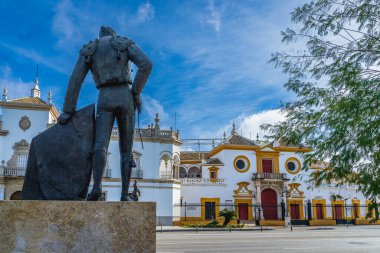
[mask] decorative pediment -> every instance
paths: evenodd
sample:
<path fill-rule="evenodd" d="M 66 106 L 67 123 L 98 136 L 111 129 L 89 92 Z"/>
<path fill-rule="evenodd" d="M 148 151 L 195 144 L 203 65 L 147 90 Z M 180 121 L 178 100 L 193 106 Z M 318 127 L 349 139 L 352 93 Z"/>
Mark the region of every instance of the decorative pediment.
<path fill-rule="evenodd" d="M 249 196 L 247 195 L 252 195 L 252 191 L 248 189 L 249 182 L 239 182 L 238 184 L 237 182 L 238 188 L 237 190 L 234 190 L 234 194 L 237 195 L 245 195 Z"/>
<path fill-rule="evenodd" d="M 263 146 L 260 146 L 259 151 L 276 151 L 276 150 L 271 144 L 267 144 Z"/>
<path fill-rule="evenodd" d="M 292 183 L 287 186 L 289 186 L 289 190 L 287 192 L 287 196 L 290 198 L 304 198 L 304 195 L 303 197 L 304 192 L 299 190 L 300 183 Z"/>
<path fill-rule="evenodd" d="M 23 139 L 20 141 L 15 143 L 13 147 L 14 150 L 29 150 L 29 143 L 24 139 Z"/>

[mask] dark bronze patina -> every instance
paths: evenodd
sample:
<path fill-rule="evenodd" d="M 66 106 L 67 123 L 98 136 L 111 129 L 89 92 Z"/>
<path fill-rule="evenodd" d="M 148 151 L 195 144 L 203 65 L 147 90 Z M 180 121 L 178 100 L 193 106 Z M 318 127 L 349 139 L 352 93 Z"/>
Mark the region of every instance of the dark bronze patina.
<path fill-rule="evenodd" d="M 95 105 L 90 105 L 80 110 L 73 115 L 65 125 L 56 124 L 32 139 L 22 193 L 22 199 L 27 200 L 85 200 L 91 178 L 92 166 L 91 166 L 95 124 Z"/>
<path fill-rule="evenodd" d="M 128 193 L 132 168 L 135 164 L 132 156 L 133 134 L 135 122 L 135 108 L 140 113 L 142 104 L 140 95 L 150 74 L 152 67 L 152 63 L 149 59 L 136 45 L 133 41 L 125 37 L 118 36 L 112 28 L 108 27 L 101 27 L 98 40 L 96 39 L 83 46 L 81 50 L 69 82 L 64 102 L 63 113 L 59 119 L 59 124 L 65 124 L 70 117 L 75 114 L 77 102 L 81 86 L 85 77 L 90 70 L 99 92 L 97 106 L 94 150 L 93 161 L 93 179 L 94 183 L 93 188 L 87 198 L 89 200 L 98 200 L 102 193 L 101 183 L 103 174 L 106 165 L 107 151 L 115 118 L 118 126 L 122 187 L 121 200 L 124 201 L 130 200 Z M 131 79 L 131 62 L 139 68 L 133 81 Z"/>

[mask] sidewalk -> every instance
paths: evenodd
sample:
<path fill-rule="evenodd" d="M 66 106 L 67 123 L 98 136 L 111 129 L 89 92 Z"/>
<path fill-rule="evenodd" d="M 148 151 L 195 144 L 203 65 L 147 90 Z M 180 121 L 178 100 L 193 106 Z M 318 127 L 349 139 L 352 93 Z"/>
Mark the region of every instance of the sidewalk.
<path fill-rule="evenodd" d="M 211 228 L 203 227 L 190 227 L 170 226 L 156 226 L 156 232 L 183 232 L 196 231 L 194 232 L 203 231 L 266 231 L 278 229 L 283 229 L 283 227 L 276 227 L 278 228 L 272 227 L 268 227 L 252 226 L 248 226 L 241 228 L 228 228 L 230 227 L 222 228 L 215 228 L 209 227 Z"/>
<path fill-rule="evenodd" d="M 358 230 L 365 229 L 363 230 L 373 229 L 380 230 L 380 225 L 349 225 L 348 227 L 345 225 L 337 225 L 335 226 L 296 226 L 288 227 L 280 226 L 270 227 L 264 226 L 266 227 L 254 226 L 246 226 L 242 228 L 208 228 L 200 227 L 198 228 L 194 227 L 188 228 L 177 226 L 156 226 L 156 232 L 160 233 L 161 232 L 188 232 L 195 231 L 193 232 L 208 231 L 260 231 L 258 232 L 265 231 L 290 231 L 288 232 L 295 231 L 293 232 L 300 231 L 304 231 L 311 230 L 309 231 L 338 230 Z"/>

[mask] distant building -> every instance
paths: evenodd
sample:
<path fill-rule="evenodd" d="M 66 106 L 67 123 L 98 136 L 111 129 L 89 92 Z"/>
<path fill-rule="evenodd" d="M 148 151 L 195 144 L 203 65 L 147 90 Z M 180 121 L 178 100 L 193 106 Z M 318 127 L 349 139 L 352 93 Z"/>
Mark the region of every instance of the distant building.
<path fill-rule="evenodd" d="M 153 201 L 157 203 L 157 224 L 166 224 L 206 223 L 218 218 L 219 211 L 226 208 L 235 211 L 240 222 L 249 223 L 259 223 L 263 225 L 283 225 L 286 216 L 290 216 L 293 224 L 308 224 L 321 225 L 365 221 L 368 201 L 358 190 L 356 186 L 347 186 L 324 185 L 316 188 L 307 182 L 312 171 L 324 168 L 315 167 L 306 172 L 300 168 L 303 163 L 302 154 L 310 149 L 300 146 L 287 146 L 277 142 L 265 145 L 258 140 L 248 139 L 238 134 L 234 124 L 229 137 L 225 137 L 218 143 L 213 142 L 209 151 L 181 151 L 182 142 L 177 131 L 160 129 L 158 113 L 154 124 L 140 131 L 145 149 L 141 148 L 139 131 L 135 130 L 133 154 L 137 167 L 133 169 L 131 188 L 134 180 L 138 182 L 141 193 L 140 201 Z M 5 87 L 0 105 L 2 112 L 0 123 L 0 200 L 15 200 L 20 198 L 28 156 L 29 148 L 32 138 L 56 123 L 59 113 L 53 103 L 51 91 L 46 100 L 42 99 L 37 77 L 29 97 L 9 99 L 7 90 Z M 121 185 L 119 161 L 118 132 L 116 127 L 111 137 L 107 167 L 104 174 L 102 199 L 108 201 L 116 201 L 120 199 Z"/>

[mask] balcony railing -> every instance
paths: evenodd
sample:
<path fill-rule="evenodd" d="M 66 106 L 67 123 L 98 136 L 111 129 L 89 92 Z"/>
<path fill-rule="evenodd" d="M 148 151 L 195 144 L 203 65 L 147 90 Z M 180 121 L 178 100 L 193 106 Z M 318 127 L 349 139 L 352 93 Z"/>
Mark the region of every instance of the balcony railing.
<path fill-rule="evenodd" d="M 20 177 L 25 176 L 26 167 L 10 167 L 0 166 L 0 173 L 3 175 L 0 175 L 0 176 L 9 177 Z"/>
<path fill-rule="evenodd" d="M 140 136 L 141 134 L 141 137 L 158 138 L 166 139 L 171 140 L 179 140 L 179 132 L 178 132 L 171 130 L 163 130 L 152 128 L 148 128 L 146 129 L 135 129 L 134 132 L 134 138 L 140 138 Z M 116 127 L 114 127 L 112 131 L 112 136 L 117 137 L 118 135 L 118 128 Z"/>
<path fill-rule="evenodd" d="M 252 180 L 288 180 L 286 173 L 253 173 Z"/>
<path fill-rule="evenodd" d="M 163 179 L 178 179 L 178 177 L 172 174 L 174 173 L 171 171 L 160 171 L 160 178 Z"/>
<path fill-rule="evenodd" d="M 209 178 L 180 178 L 181 183 L 184 184 L 191 185 L 204 184 L 215 185 L 219 185 L 224 184 L 225 180 L 224 178 L 211 179 Z"/>

